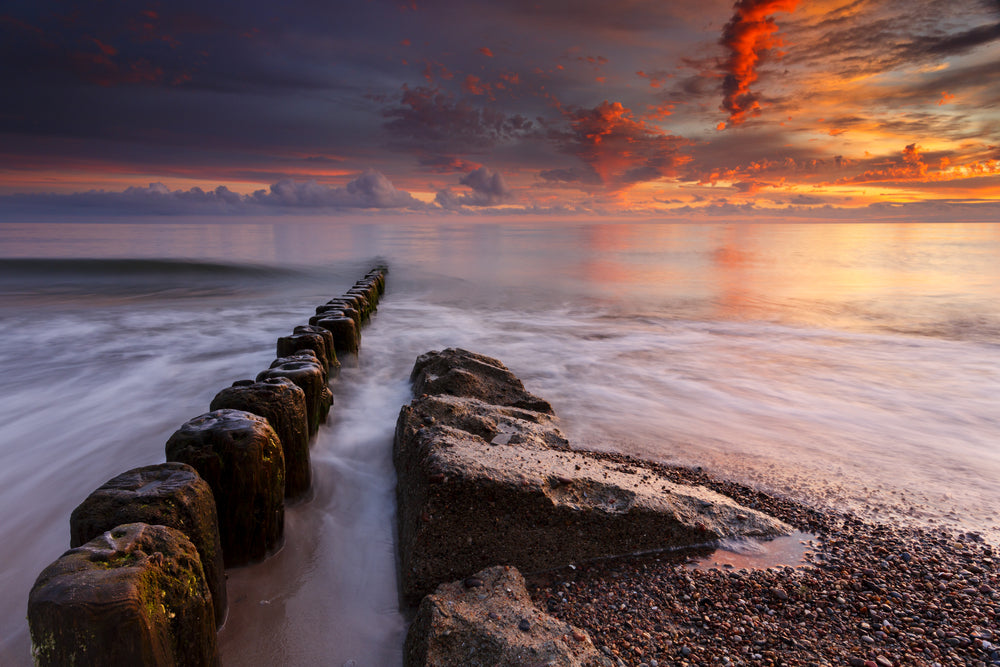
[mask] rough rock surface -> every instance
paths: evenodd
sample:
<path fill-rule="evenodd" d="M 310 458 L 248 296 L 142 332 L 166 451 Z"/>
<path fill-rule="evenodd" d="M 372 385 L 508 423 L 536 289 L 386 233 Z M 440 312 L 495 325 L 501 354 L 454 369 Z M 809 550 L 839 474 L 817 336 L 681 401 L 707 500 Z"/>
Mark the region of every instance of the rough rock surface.
<path fill-rule="evenodd" d="M 133 523 L 116 527 L 84 545 L 68 551 L 39 574 L 29 596 L 28 614 L 33 656 L 37 665 L 134 665 L 203 667 L 218 664 L 216 629 L 212 600 L 195 547 L 180 531 L 164 526 Z"/>
<path fill-rule="evenodd" d="M 394 445 L 394 461 L 396 468 L 402 594 L 412 605 L 442 582 L 464 578 L 483 568 L 498 564 L 514 566 L 528 572 L 563 566 L 576 561 L 703 543 L 734 535 L 766 537 L 790 533 L 790 528 L 776 519 L 743 506 L 725 496 L 703 487 L 673 483 L 653 466 L 619 464 L 587 452 L 571 450 L 559 430 L 549 404 L 525 391 L 520 381 L 498 361 L 462 350 L 451 349 L 419 356 L 412 377 L 417 398 L 399 414 Z"/>
<path fill-rule="evenodd" d="M 501 666 L 518 667 L 529 665 L 545 665 L 555 667 L 597 667 L 612 664 L 610 660 L 598 652 L 586 633 L 539 610 L 531 601 L 522 576 L 515 568 L 496 566 L 482 571 L 461 581 L 443 584 L 432 594 L 425 597 L 409 630 L 404 650 L 405 667 Z"/>

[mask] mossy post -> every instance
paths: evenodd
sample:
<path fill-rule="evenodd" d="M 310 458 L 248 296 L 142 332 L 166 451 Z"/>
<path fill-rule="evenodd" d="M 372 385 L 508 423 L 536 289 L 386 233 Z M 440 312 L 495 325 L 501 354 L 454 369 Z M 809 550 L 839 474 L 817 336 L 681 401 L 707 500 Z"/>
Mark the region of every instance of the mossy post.
<path fill-rule="evenodd" d="M 337 315 L 333 313 L 325 313 L 316 319 L 315 326 L 323 327 L 333 334 L 335 350 L 338 354 L 345 354 L 358 355 L 360 344 L 359 330 L 353 319 L 344 315 Z"/>
<path fill-rule="evenodd" d="M 334 398 L 327 384 L 328 377 L 321 364 L 315 357 L 310 357 L 307 353 L 311 350 L 303 350 L 302 353 L 293 356 L 276 359 L 267 370 L 260 372 L 256 378 L 257 383 L 272 378 L 287 378 L 304 391 L 309 434 L 313 435 L 317 432 L 319 425 L 325 421 Z"/>
<path fill-rule="evenodd" d="M 279 548 L 283 541 L 285 468 L 281 442 L 266 418 L 241 410 L 223 409 L 210 412 L 188 421 L 169 438 L 165 447 L 167 460 L 190 464 L 208 482 L 216 499 L 225 567 L 234 567 L 262 560 Z"/>
<path fill-rule="evenodd" d="M 119 525 L 133 523 L 169 526 L 182 532 L 197 549 L 212 598 L 215 618 L 219 627 L 224 622 L 227 608 L 226 582 L 215 501 L 209 484 L 191 467 L 183 463 L 169 462 L 133 469 L 116 476 L 97 489 L 73 510 L 70 519 L 70 547 L 77 548 Z"/>
<path fill-rule="evenodd" d="M 277 357 L 280 358 L 294 355 L 301 350 L 308 349 L 313 351 L 320 362 L 329 370 L 330 366 L 330 358 L 327 351 L 326 338 L 321 333 L 297 333 L 277 338 L 276 350 Z"/>
<path fill-rule="evenodd" d="M 285 498 L 290 499 L 302 497 L 311 487 L 311 471 L 309 445 L 309 432 L 305 392 L 287 377 L 274 377 L 258 382 L 251 380 L 241 380 L 216 394 L 210 405 L 210 410 L 231 409 L 246 411 L 266 418 L 278 436 L 282 446 L 285 463 Z"/>
<path fill-rule="evenodd" d="M 133 523 L 118 526 L 81 546 L 68 551 L 42 571 L 31 590 L 28 605 L 28 618 L 35 664 L 44 667 L 118 665 L 205 667 L 219 664 L 215 620 L 212 599 L 197 550 L 183 533 L 167 526 Z"/>
<path fill-rule="evenodd" d="M 321 327 L 302 325 L 294 326 L 293 334 L 313 333 L 323 336 L 327 353 L 328 361 L 328 379 L 336 378 L 339 374 L 340 370 L 340 364 L 335 351 L 334 340 L 331 332 Z M 279 357 L 284 355 L 278 355 Z"/>
<path fill-rule="evenodd" d="M 345 300 L 332 300 L 332 301 L 316 307 L 316 314 L 309 320 L 315 328 L 315 322 L 326 317 L 350 317 L 355 323 L 356 330 L 360 330 L 362 325 L 361 314 L 354 306 L 354 302 Z"/>

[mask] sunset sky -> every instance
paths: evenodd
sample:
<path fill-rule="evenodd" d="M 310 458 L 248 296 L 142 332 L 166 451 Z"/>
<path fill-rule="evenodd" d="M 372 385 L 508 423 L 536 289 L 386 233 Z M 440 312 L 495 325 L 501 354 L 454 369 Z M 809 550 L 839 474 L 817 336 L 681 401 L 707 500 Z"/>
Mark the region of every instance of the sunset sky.
<path fill-rule="evenodd" d="M 174 0 L 170 2 L 12 0 L 0 9 L 0 211 L 105 211 L 129 213 L 354 212 L 645 215 L 685 218 L 726 215 L 828 217 L 841 219 L 1000 220 L 1000 0 L 560 0 L 287 0 L 281 3 Z"/>

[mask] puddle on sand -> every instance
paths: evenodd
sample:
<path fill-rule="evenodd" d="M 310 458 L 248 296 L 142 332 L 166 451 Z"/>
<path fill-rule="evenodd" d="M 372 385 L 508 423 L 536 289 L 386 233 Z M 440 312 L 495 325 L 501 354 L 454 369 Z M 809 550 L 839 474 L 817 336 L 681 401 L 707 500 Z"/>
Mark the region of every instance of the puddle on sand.
<path fill-rule="evenodd" d="M 712 550 L 706 556 L 703 552 L 696 555 L 692 554 L 686 558 L 685 563 L 694 569 L 705 570 L 720 568 L 731 569 L 763 569 L 777 567 L 800 567 L 808 564 L 806 554 L 819 545 L 818 537 L 812 534 L 796 531 L 789 535 L 765 540 L 742 537 L 723 539 L 711 545 Z"/>
<path fill-rule="evenodd" d="M 714 543 L 585 561 L 555 569 L 524 574 L 529 587 L 551 586 L 561 581 L 574 578 L 569 572 L 585 573 L 589 576 L 618 578 L 630 570 L 635 571 L 665 563 L 679 565 L 700 570 L 725 569 L 737 570 L 741 569 L 756 570 L 781 567 L 805 567 L 811 565 L 806 555 L 820 546 L 819 536 L 797 531 L 789 535 L 765 540 L 742 537 L 725 539 Z"/>

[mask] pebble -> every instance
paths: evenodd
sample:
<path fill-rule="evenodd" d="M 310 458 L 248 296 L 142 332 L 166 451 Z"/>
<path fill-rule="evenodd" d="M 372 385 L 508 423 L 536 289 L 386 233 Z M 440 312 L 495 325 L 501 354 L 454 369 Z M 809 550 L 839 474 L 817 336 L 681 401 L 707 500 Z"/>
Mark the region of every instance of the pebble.
<path fill-rule="evenodd" d="M 518 629 L 524 632 L 529 632 L 531 628 L 530 622 L 526 619 L 521 619 L 518 624 Z"/>
<path fill-rule="evenodd" d="M 845 513 L 823 512 L 728 481 L 715 480 L 703 472 L 654 464 L 657 470 L 679 483 L 698 483 L 779 518 L 816 538 L 809 546 L 810 557 L 805 566 L 733 571 L 692 569 L 688 561 L 710 555 L 708 549 L 697 554 L 668 552 L 585 563 L 527 580 L 534 601 L 556 617 L 585 631 L 606 656 L 628 665 L 722 665 L 727 657 L 732 665 L 895 667 L 951 667 L 982 664 L 1000 667 L 1000 654 L 995 646 L 1000 602 L 995 593 L 1000 585 L 1000 558 L 995 557 L 996 547 L 970 539 L 959 539 L 942 531 L 874 524 Z M 608 453 L 605 458 L 628 463 L 627 457 Z M 546 606 L 546 600 L 555 598 L 559 604 Z"/>

